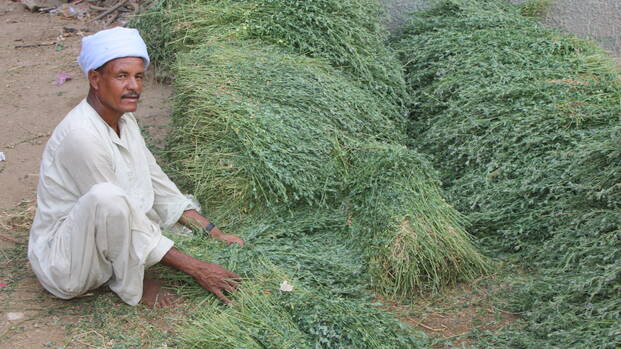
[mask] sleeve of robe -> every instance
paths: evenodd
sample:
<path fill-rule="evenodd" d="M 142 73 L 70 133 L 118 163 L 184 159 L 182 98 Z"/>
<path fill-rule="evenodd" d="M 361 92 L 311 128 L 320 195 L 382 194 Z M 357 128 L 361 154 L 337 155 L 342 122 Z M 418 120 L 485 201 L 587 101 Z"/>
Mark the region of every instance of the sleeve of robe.
<path fill-rule="evenodd" d="M 155 195 L 154 202 L 154 208 L 161 220 L 164 227 L 169 228 L 178 222 L 185 210 L 194 209 L 199 209 L 188 198 L 181 193 L 177 187 L 162 170 L 149 150 L 145 147 Z"/>

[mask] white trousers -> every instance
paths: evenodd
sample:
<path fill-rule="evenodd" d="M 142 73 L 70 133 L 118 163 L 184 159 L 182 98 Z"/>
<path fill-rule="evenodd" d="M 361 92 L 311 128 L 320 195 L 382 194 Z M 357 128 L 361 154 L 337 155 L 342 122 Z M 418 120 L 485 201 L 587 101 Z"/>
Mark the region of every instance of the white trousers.
<path fill-rule="evenodd" d="M 123 190 L 117 186 L 107 183 L 94 185 L 89 192 L 80 198 L 65 220 L 58 226 L 54 235 L 47 245 L 49 249 L 43 258 L 39 257 L 39 263 L 33 263 L 33 269 L 46 289 L 60 298 L 69 299 L 83 294 L 106 283 L 122 300 L 131 305 L 136 305 L 141 299 L 145 268 L 158 263 L 173 245 L 172 241 L 162 235 L 159 225 L 155 223 L 144 213 L 137 210 Z"/>

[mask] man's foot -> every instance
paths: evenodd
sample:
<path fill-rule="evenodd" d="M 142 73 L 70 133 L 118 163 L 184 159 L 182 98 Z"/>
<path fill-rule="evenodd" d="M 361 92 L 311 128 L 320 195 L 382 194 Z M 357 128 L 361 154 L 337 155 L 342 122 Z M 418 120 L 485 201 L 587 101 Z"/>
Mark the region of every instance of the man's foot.
<path fill-rule="evenodd" d="M 167 307 L 173 305 L 179 301 L 179 299 L 173 296 L 162 288 L 160 284 L 155 280 L 144 276 L 143 285 L 143 293 L 141 301 L 142 304 L 149 307 Z"/>

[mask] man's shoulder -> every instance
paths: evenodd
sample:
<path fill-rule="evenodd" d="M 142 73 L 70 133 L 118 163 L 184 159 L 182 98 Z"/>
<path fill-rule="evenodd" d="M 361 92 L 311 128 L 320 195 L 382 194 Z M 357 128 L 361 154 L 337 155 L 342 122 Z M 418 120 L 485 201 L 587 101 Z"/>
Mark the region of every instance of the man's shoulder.
<path fill-rule="evenodd" d="M 142 134 L 140 127 L 136 118 L 134 114 L 130 112 L 123 114 L 123 119 L 127 128 L 131 138 L 134 140 L 140 140 L 143 144 L 145 143 Z"/>
<path fill-rule="evenodd" d="M 126 112 L 128 113 L 123 114 L 123 118 L 127 125 L 131 127 L 133 129 L 138 129 L 139 132 L 139 126 L 136 118 L 134 114 L 130 112 Z"/>
<path fill-rule="evenodd" d="M 88 108 L 84 107 L 85 100 L 84 100 L 66 114 L 62 121 L 55 128 L 48 142 L 48 147 L 52 149 L 56 148 L 62 144 L 69 143 L 68 146 L 85 147 L 97 142 L 100 137 L 96 124 L 92 122 Z"/>

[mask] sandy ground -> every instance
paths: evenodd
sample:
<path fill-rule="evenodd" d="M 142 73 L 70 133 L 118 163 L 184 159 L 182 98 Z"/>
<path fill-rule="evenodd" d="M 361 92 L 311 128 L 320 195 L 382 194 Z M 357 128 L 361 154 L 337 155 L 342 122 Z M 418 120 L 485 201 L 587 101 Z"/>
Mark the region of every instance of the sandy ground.
<path fill-rule="evenodd" d="M 89 34 L 86 30 L 94 31 L 98 28 L 83 21 L 68 19 L 55 15 L 30 13 L 20 4 L 3 0 L 0 4 L 0 70 L 3 74 L 0 97 L 2 116 L 0 120 L 0 151 L 5 153 L 6 161 L 0 163 L 0 207 L 11 207 L 23 200 L 32 200 L 35 195 L 40 157 L 50 133 L 67 112 L 83 99 L 87 90 L 87 82 L 76 62 L 80 44 L 80 33 Z M 165 103 L 170 92 L 168 87 L 148 80 L 136 117 L 147 127 L 164 122 L 168 111 Z M 66 31 L 62 28 L 70 28 L 79 32 L 67 34 L 63 41 L 64 48 L 60 50 L 53 46 L 15 48 L 16 45 L 43 44 L 53 42 Z M 52 85 L 59 73 L 71 74 L 72 80 L 58 86 Z"/>
<path fill-rule="evenodd" d="M 7 161 L 0 162 L 0 212 L 12 208 L 24 201 L 30 202 L 34 200 L 42 151 L 49 135 L 65 114 L 84 98 L 87 91 L 87 82 L 75 61 L 79 52 L 81 35 L 88 35 L 99 29 L 97 25 L 80 20 L 49 14 L 31 13 L 18 3 L 2 0 L 0 4 L 0 71 L 3 75 L 0 96 L 1 115 L 0 120 L 0 152 L 4 152 Z M 64 306 L 62 301 L 56 300 L 43 291 L 33 276 L 23 255 L 6 257 L 5 248 L 13 247 L 13 243 L 0 239 L 0 253 L 5 254 L 5 259 L 22 266 L 23 277 L 11 286 L 16 290 L 8 295 L 0 291 L 0 348 L 26 348 L 61 347 L 66 329 L 72 322 L 71 315 L 62 316 L 62 311 L 49 315 L 48 309 L 59 309 Z M 138 111 L 136 115 L 143 128 L 159 135 L 168 118 L 168 107 L 167 100 L 171 89 L 148 78 Z M 71 74 L 72 79 L 59 86 L 52 85 L 59 73 Z M 0 265 L 0 277 L 12 274 L 5 271 L 8 265 Z M 15 320 L 8 320 L 17 311 L 25 316 Z M 62 39 L 62 45 L 46 45 Z M 33 206 L 24 203 L 18 210 Z M 42 46 L 16 47 L 42 43 Z M 0 283 L 8 283 L 11 281 L 0 279 Z M 25 242 L 26 236 L 18 237 Z"/>

